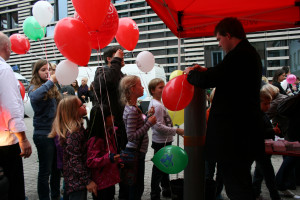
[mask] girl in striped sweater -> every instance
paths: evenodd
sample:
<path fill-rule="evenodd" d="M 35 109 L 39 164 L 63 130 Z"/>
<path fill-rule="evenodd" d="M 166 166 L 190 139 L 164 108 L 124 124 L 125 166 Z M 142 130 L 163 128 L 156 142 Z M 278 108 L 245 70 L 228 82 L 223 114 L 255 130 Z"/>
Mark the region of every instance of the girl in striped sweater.
<path fill-rule="evenodd" d="M 155 116 L 150 116 L 144 120 L 143 115 L 141 111 L 137 106 L 137 98 L 143 96 L 143 91 L 144 89 L 141 84 L 140 78 L 136 76 L 126 76 L 120 81 L 121 96 L 122 100 L 125 105 L 123 116 L 124 124 L 125 124 L 128 142 L 125 151 L 132 151 L 138 153 L 138 168 L 136 172 L 136 183 L 129 187 L 129 200 L 140 200 L 142 196 L 144 189 L 144 183 L 145 161 L 145 156 L 147 152 L 149 140 L 147 132 L 148 132 L 149 128 L 155 124 L 156 120 Z"/>

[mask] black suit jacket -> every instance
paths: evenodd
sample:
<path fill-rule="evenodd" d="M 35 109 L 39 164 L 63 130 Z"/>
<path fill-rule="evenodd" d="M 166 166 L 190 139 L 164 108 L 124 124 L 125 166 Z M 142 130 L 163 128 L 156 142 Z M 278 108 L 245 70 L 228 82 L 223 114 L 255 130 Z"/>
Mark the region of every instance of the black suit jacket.
<path fill-rule="evenodd" d="M 262 72 L 262 66 L 260 57 L 253 46 L 246 39 L 243 40 L 232 50 L 224 57 L 223 61 L 214 67 L 208 69 L 206 72 L 190 71 L 187 80 L 194 85 L 203 88 L 212 88 L 216 87 L 215 93 L 211 108 L 207 126 L 206 144 L 205 145 L 207 160 L 221 161 L 240 160 L 247 160 L 255 158 L 263 153 L 264 149 L 264 145 L 262 129 L 262 116 L 260 113 L 260 101 L 259 96 Z"/>

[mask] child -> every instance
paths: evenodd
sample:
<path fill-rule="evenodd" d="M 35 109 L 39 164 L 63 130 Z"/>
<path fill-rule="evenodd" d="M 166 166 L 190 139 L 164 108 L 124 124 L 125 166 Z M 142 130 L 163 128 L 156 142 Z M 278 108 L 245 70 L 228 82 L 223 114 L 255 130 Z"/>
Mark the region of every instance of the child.
<path fill-rule="evenodd" d="M 89 94 L 87 83 L 88 82 L 88 78 L 87 77 L 83 77 L 81 81 L 81 85 L 78 89 L 78 95 L 79 99 L 83 102 L 81 103 L 87 103 L 88 101 L 88 96 L 89 98 L 88 92 Z"/>
<path fill-rule="evenodd" d="M 97 185 L 90 179 L 87 171 L 86 162 L 86 147 L 85 130 L 82 124 L 82 117 L 86 115 L 86 109 L 78 97 L 74 96 L 69 96 L 60 101 L 58 106 L 56 115 L 55 119 L 53 123 L 52 130 L 49 137 L 54 137 L 58 135 L 60 143 L 62 147 L 63 151 L 63 172 L 65 184 L 65 188 L 70 200 L 77 199 L 87 200 L 87 191 L 92 192 L 97 196 Z"/>
<path fill-rule="evenodd" d="M 39 199 L 55 199 L 60 198 L 60 172 L 56 166 L 56 149 L 53 137 L 48 139 L 48 135 L 51 131 L 52 125 L 55 115 L 57 105 L 61 97 L 60 93 L 55 85 L 57 82 L 56 75 L 54 74 L 49 77 L 49 65 L 47 61 L 40 59 L 34 65 L 32 73 L 32 78 L 30 82 L 30 87 L 28 93 L 32 107 L 34 112 L 33 123 L 34 128 L 33 135 L 33 140 L 35 144 L 37 149 L 39 162 L 38 183 L 38 193 Z M 50 183 L 49 185 L 49 178 L 51 174 Z M 51 194 L 49 194 L 51 190 Z"/>
<path fill-rule="evenodd" d="M 163 80 L 159 78 L 154 78 L 156 79 L 151 80 L 148 86 L 149 91 L 153 98 L 149 104 L 149 112 L 154 106 L 155 112 L 155 116 L 158 122 L 153 126 L 151 128 L 153 132 L 152 139 L 152 146 L 151 146 L 154 150 L 154 154 L 158 151 L 165 146 L 171 145 L 173 140 L 173 136 L 177 133 L 183 137 L 184 131 L 183 129 L 173 127 L 171 118 L 165 108 L 161 101 L 163 91 L 165 84 Z M 162 190 L 162 195 L 165 197 L 171 197 L 170 182 L 169 175 L 161 171 L 153 164 L 151 183 L 151 200 L 156 200 L 160 199 L 160 194 L 161 190 L 159 185 L 161 182 Z"/>
<path fill-rule="evenodd" d="M 113 200 L 115 193 L 115 184 L 119 183 L 120 179 L 118 165 L 118 161 L 120 156 L 117 152 L 117 148 L 114 135 L 113 127 L 113 123 L 114 117 L 110 113 L 110 111 L 108 107 L 104 105 L 102 110 L 98 105 L 92 108 L 97 110 L 91 113 L 91 119 L 89 125 L 89 129 L 91 137 L 88 141 L 87 166 L 91 169 L 91 173 L 92 179 L 97 185 L 97 197 L 93 194 L 93 200 Z M 100 120 L 101 121 L 95 121 L 95 117 Z"/>
<path fill-rule="evenodd" d="M 121 98 L 124 104 L 126 104 L 124 111 L 123 118 L 126 129 L 127 136 L 128 142 L 125 151 L 137 152 L 138 156 L 138 168 L 136 172 L 136 183 L 129 187 L 129 200 L 140 200 L 142 196 L 144 189 L 144 183 L 145 161 L 145 156 L 147 152 L 148 146 L 149 141 L 147 132 L 151 126 L 156 123 L 156 117 L 152 116 L 144 121 L 141 110 L 136 106 L 137 98 L 143 96 L 143 91 L 144 89 L 141 84 L 139 77 L 135 76 L 126 76 L 121 80 L 120 84 Z"/>
<path fill-rule="evenodd" d="M 274 169 L 272 165 L 271 159 L 271 155 L 268 155 L 264 154 L 264 155 L 257 159 L 256 161 L 256 165 L 253 178 L 253 187 L 256 198 L 262 198 L 260 197 L 261 189 L 261 185 L 264 177 L 266 185 L 269 191 L 271 199 L 274 200 L 279 200 L 281 199 L 275 185 L 275 178 Z M 277 127 L 273 127 L 268 116 L 264 113 L 269 110 L 272 97 L 267 91 L 263 90 L 261 90 L 260 95 L 260 101 L 261 111 L 263 115 L 264 131 L 264 139 L 274 139 L 275 135 L 276 134 L 280 134 L 281 130 Z"/>

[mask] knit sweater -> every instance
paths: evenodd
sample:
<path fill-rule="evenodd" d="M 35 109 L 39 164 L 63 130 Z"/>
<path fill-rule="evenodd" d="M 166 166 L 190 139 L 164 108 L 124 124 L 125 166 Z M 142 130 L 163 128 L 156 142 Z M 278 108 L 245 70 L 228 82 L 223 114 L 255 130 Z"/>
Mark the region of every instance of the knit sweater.
<path fill-rule="evenodd" d="M 128 142 L 126 146 L 126 148 L 137 148 L 143 136 L 142 144 L 140 150 L 140 152 L 144 152 L 145 153 L 147 152 L 149 140 L 147 132 L 152 125 L 149 121 L 144 122 L 144 120 L 142 114 L 136 106 L 125 106 L 124 112 L 123 115 L 123 119 L 125 124 Z"/>

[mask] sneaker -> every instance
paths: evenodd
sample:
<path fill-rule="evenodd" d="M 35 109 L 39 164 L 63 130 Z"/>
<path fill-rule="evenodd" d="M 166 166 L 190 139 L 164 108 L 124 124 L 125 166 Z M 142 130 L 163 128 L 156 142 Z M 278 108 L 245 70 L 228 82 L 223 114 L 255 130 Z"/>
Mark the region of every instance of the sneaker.
<path fill-rule="evenodd" d="M 283 190 L 285 191 L 279 191 L 279 192 L 282 196 L 296 199 L 300 199 L 300 196 L 299 195 L 295 195 L 292 191 L 288 190 Z"/>

